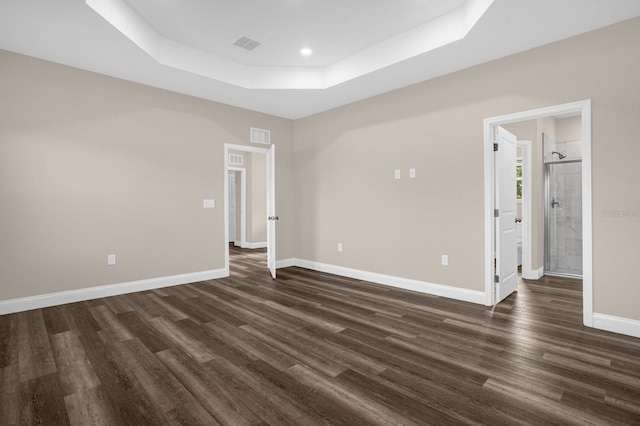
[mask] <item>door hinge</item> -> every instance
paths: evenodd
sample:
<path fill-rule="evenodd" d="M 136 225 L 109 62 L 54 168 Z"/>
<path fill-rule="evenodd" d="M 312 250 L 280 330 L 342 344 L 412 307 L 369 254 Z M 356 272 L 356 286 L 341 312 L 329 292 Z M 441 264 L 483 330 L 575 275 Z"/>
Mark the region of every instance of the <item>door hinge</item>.
<path fill-rule="evenodd" d="M 499 275 L 494 275 L 494 283 L 499 283 Z"/>
<path fill-rule="evenodd" d="M 499 216 L 499 209 L 494 209 L 494 218 L 498 218 Z"/>
<path fill-rule="evenodd" d="M 493 149 L 494 153 L 496 151 L 498 151 L 498 144 L 499 143 L 495 142 L 493 144 Z"/>

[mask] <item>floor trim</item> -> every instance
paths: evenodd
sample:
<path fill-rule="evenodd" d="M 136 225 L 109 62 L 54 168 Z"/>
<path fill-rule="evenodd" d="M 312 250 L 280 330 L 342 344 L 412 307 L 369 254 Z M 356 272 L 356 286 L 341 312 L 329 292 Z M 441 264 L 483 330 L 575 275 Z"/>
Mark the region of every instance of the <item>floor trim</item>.
<path fill-rule="evenodd" d="M 593 313 L 593 327 L 597 329 L 603 330 L 635 337 L 640 338 L 640 321 L 626 318 L 597 313 Z"/>
<path fill-rule="evenodd" d="M 462 301 L 479 304 L 484 304 L 485 298 L 485 293 L 483 292 L 449 286 L 382 274 L 339 266 L 300 259 L 292 259 L 294 264 L 289 266 L 296 266 L 313 270 L 366 281 L 419 292 L 432 295 L 440 296 Z"/>
<path fill-rule="evenodd" d="M 25 311 L 76 302 L 184 284 L 227 277 L 229 273 L 224 269 L 218 269 L 191 273 L 87 288 L 0 301 L 0 315 Z M 482 292 L 387 275 L 301 259 L 291 258 L 277 261 L 277 269 L 295 266 L 332 274 L 376 283 L 477 304 L 484 304 L 486 294 Z M 598 313 L 593 313 L 593 327 L 602 330 L 640 338 L 640 321 Z"/>
<path fill-rule="evenodd" d="M 544 274 L 543 268 L 538 268 L 540 269 L 532 269 L 532 275 L 530 276 L 525 276 L 523 273 L 523 278 L 525 279 L 536 280 L 541 279 Z"/>
<path fill-rule="evenodd" d="M 297 260 L 293 258 L 289 258 L 291 259 L 285 259 L 276 261 L 276 269 L 278 269 L 296 266 L 295 261 Z"/>
<path fill-rule="evenodd" d="M 246 242 L 245 243 L 242 247 L 242 248 L 251 249 L 258 249 L 267 248 L 267 243 L 266 241 L 264 242 L 258 242 L 254 243 Z"/>
<path fill-rule="evenodd" d="M 82 301 L 153 289 L 227 277 L 229 273 L 224 269 L 219 269 L 141 280 L 59 292 L 0 301 L 0 315 L 13 313 Z"/>

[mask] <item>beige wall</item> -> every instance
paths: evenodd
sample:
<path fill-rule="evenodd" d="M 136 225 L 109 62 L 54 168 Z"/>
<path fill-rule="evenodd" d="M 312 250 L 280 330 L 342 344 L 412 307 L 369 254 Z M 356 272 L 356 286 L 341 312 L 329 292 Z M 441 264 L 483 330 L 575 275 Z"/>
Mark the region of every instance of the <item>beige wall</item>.
<path fill-rule="evenodd" d="M 639 320 L 640 291 L 633 269 L 640 247 L 640 216 L 607 216 L 609 210 L 640 210 L 640 195 L 633 183 L 640 181 L 639 155 L 640 100 L 640 19 L 636 19 L 293 122 L 172 93 L 0 51 L 0 227 L 1 300 L 19 297 L 223 267 L 223 143 L 246 143 L 249 126 L 269 129 L 278 148 L 276 158 L 278 259 L 300 258 L 475 290 L 484 291 L 484 236 L 482 123 L 484 118 L 590 98 L 593 103 L 593 175 L 594 311 Z M 219 207 L 210 211 L 202 209 L 202 198 L 216 198 Z M 106 267 L 106 254 L 117 253 L 118 266 Z M 440 254 L 449 254 L 449 267 L 440 266 Z M 408 168 L 417 168 L 417 179 L 408 179 Z M 402 179 L 393 180 L 393 169 L 402 169 Z M 344 253 L 337 253 L 336 243 L 344 243 Z"/>
<path fill-rule="evenodd" d="M 640 195 L 629 182 L 640 182 L 640 169 L 634 165 L 640 154 L 640 144 L 635 142 L 640 131 L 640 85 L 637 78 L 640 73 L 640 18 L 499 60 L 307 118 L 295 121 L 296 219 L 296 254 L 300 258 L 475 290 L 484 291 L 483 166 L 483 118 L 587 99 L 593 101 L 593 174 L 594 308 L 596 312 L 640 320 L 636 300 L 640 300 L 640 288 L 632 268 L 640 248 L 640 217 L 604 217 L 603 209 L 640 209 Z M 407 169 L 417 167 L 417 179 L 407 179 Z M 440 254 L 449 254 L 449 266 L 440 266 Z M 402 169 L 402 180 L 393 180 L 393 169 Z M 337 242 L 344 243 L 344 253 L 336 252 Z"/>
<path fill-rule="evenodd" d="M 267 194 L 266 177 L 266 155 L 258 153 L 250 153 L 252 166 L 250 175 L 251 199 L 251 220 L 250 233 L 248 230 L 248 242 L 255 243 L 263 243 L 267 241 L 267 209 L 266 205 L 267 201 L 266 192 Z"/>
<path fill-rule="evenodd" d="M 574 141 L 578 141 L 582 140 L 582 130 L 581 125 L 582 121 L 581 117 L 572 117 L 561 119 L 555 120 L 557 141 L 559 142 Z"/>
<path fill-rule="evenodd" d="M 292 158 L 292 125 L 291 121 L 164 91 L 7 52 L 0 51 L 0 264 L 0 300 L 164 276 L 224 268 L 224 143 L 247 144 L 250 126 L 270 129 L 279 154 L 276 160 L 277 203 L 281 219 L 278 230 L 278 258 L 293 258 L 291 211 L 293 205 L 291 168 Z M 206 198 L 216 199 L 216 209 L 202 209 L 202 201 Z M 107 266 L 107 254 L 117 254 L 117 266 Z"/>

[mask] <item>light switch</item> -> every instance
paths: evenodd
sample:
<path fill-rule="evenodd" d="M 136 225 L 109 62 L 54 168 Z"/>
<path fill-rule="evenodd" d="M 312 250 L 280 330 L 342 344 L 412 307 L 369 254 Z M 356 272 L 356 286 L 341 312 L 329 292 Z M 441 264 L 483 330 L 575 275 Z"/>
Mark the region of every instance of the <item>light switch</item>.
<path fill-rule="evenodd" d="M 441 264 L 444 266 L 448 266 L 448 255 L 443 254 L 441 257 Z"/>
<path fill-rule="evenodd" d="M 203 208 L 215 208 L 215 200 L 213 199 L 204 199 L 203 202 Z"/>
<path fill-rule="evenodd" d="M 116 263 L 116 255 L 114 254 L 110 254 L 109 256 L 108 254 L 107 264 L 110 265 L 115 265 Z"/>
<path fill-rule="evenodd" d="M 395 179 L 400 179 L 401 177 L 401 173 L 400 169 L 396 169 L 395 172 L 394 177 L 395 175 Z"/>
<path fill-rule="evenodd" d="M 410 168 L 409 171 L 409 178 L 416 178 L 416 169 L 414 168 Z"/>

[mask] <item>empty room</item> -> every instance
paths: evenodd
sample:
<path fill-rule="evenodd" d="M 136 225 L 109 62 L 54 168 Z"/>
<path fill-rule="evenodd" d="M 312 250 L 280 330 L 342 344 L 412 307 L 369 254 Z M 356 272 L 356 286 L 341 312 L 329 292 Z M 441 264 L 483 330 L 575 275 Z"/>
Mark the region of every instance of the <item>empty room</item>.
<path fill-rule="evenodd" d="M 635 271 L 640 245 L 640 4 L 635 0 L 350 0 L 344 1 L 2 0 L 0 10 L 0 424 L 89 425 L 398 425 L 511 424 L 640 425 L 640 286 Z"/>

